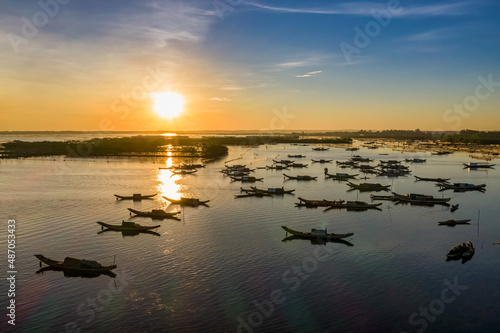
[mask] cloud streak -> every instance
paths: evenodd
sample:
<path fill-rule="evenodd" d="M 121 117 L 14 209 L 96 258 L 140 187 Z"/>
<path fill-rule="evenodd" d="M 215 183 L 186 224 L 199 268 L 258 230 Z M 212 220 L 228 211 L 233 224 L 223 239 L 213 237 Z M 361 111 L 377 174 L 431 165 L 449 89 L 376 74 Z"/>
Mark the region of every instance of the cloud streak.
<path fill-rule="evenodd" d="M 386 2 L 376 3 L 369 2 L 343 3 L 336 4 L 327 8 L 285 7 L 279 7 L 266 5 L 258 2 L 249 1 L 244 3 L 248 5 L 259 9 L 284 13 L 310 14 L 329 15 L 343 15 L 364 16 L 369 17 L 375 12 L 383 10 L 387 10 L 388 6 Z M 450 16 L 463 15 L 467 14 L 469 9 L 475 3 L 467 2 L 457 2 L 455 3 L 443 4 L 421 5 L 400 6 L 397 11 L 393 13 L 395 17 L 412 17 L 443 16 Z"/>

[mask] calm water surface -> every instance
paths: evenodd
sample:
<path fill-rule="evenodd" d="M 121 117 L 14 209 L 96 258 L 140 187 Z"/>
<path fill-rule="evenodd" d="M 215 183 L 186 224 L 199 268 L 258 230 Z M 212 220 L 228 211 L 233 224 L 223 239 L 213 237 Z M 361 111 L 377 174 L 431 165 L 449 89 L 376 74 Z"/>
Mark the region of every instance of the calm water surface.
<path fill-rule="evenodd" d="M 426 207 L 394 204 L 384 200 L 381 210 L 358 212 L 293 207 L 298 198 L 360 200 L 370 202 L 370 194 L 347 190 L 345 183 L 323 178 L 323 168 L 327 165 L 330 173 L 355 171 L 348 169 L 338 169 L 335 163 L 311 163 L 311 158 L 348 159 L 352 154 L 340 147 L 316 153 L 306 146 L 279 145 L 254 148 L 232 147 L 226 159 L 209 164 L 194 175 L 174 175 L 157 167 L 180 162 L 155 159 L 73 159 L 55 158 L 0 161 L 0 183 L 2 187 L 1 213 L 5 236 L 7 219 L 16 219 L 16 332 L 222 332 L 415 332 L 425 328 L 425 332 L 497 332 L 500 321 L 500 245 L 491 244 L 500 241 L 500 173 L 498 169 L 471 172 L 460 165 L 470 160 L 466 154 L 458 153 L 448 156 L 432 156 L 428 153 L 400 153 L 387 148 L 355 152 L 365 157 L 380 159 L 427 158 L 427 163 L 411 165 L 412 174 L 424 177 L 447 177 L 456 182 L 486 183 L 486 192 L 455 193 L 451 191 L 439 192 L 432 182 L 415 182 L 413 176 L 393 178 L 371 176 L 367 181 L 388 184 L 398 193 L 419 193 L 449 197 L 461 207 L 453 214 L 444 206 Z M 316 181 L 304 182 L 283 179 L 281 171 L 257 169 L 254 175 L 265 179 L 258 186 L 295 188 L 295 194 L 272 198 L 234 198 L 242 186 L 219 173 L 226 161 L 257 167 L 271 164 L 273 158 L 287 159 L 287 154 L 305 154 L 309 167 L 284 172 L 319 176 Z M 39 263 L 33 255 L 39 253 L 60 261 L 66 256 L 96 260 L 103 264 L 111 264 L 116 254 L 116 278 L 103 275 L 94 278 L 66 277 L 63 272 L 47 271 L 37 274 Z M 349 239 L 353 246 L 338 243 L 314 244 L 307 240 L 282 241 L 286 235 L 281 225 L 305 231 L 315 227 L 327 227 L 329 232 L 354 233 Z M 123 220 L 160 225 L 157 235 L 124 236 L 118 232 L 101 233 L 96 221 L 119 223 Z M 129 216 L 128 207 L 143 210 L 155 209 L 182 210 L 181 221 L 169 220 L 157 221 Z M 445 255 L 453 245 L 471 240 L 477 251 L 470 262 L 445 262 Z M 161 195 L 176 198 L 184 196 L 210 200 L 209 207 L 183 208 L 168 203 Z M 152 193 L 160 193 L 160 198 L 138 202 L 115 200 L 113 194 Z M 471 225 L 451 227 L 437 226 L 437 221 L 472 218 Z M 3 310 L 7 300 L 5 279 L 0 297 Z M 2 332 L 13 331 L 7 324 L 3 312 Z M 2 260 L 0 267 L 6 273 L 6 260 Z M 6 236 L 0 241 L 6 253 Z"/>

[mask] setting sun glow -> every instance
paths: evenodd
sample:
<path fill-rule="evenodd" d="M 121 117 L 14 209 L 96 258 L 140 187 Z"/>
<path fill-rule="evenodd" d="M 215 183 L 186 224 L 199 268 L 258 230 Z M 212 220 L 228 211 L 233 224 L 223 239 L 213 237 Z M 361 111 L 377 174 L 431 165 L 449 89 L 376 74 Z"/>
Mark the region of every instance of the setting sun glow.
<path fill-rule="evenodd" d="M 171 92 L 165 93 L 158 93 L 154 95 L 154 110 L 159 116 L 171 119 L 179 115 L 183 110 L 184 101 L 182 96 L 179 94 Z"/>

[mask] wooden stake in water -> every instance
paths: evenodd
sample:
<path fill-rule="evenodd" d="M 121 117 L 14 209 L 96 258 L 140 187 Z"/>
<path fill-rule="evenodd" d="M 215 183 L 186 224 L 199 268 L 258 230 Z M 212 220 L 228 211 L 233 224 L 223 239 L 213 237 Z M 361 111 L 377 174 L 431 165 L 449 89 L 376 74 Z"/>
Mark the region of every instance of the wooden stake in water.
<path fill-rule="evenodd" d="M 479 226 L 480 214 L 480 210 L 478 210 L 478 216 L 477 231 L 477 238 L 479 235 Z"/>

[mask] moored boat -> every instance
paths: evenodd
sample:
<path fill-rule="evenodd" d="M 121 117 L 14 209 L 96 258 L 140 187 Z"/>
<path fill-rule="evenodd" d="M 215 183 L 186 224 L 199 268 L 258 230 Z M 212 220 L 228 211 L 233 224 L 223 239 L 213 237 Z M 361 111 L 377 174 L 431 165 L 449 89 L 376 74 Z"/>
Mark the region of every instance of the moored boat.
<path fill-rule="evenodd" d="M 143 226 L 137 223 L 133 222 L 126 221 L 122 221 L 122 223 L 118 225 L 110 224 L 104 222 L 98 221 L 97 224 L 101 225 L 102 229 L 106 228 L 108 229 L 122 231 L 146 231 L 158 228 L 160 227 L 160 225 L 150 226 Z"/>
<path fill-rule="evenodd" d="M 465 169 L 466 168 L 474 169 L 481 168 L 491 168 L 496 165 L 495 164 L 491 164 L 488 162 L 471 162 L 467 163 L 463 163 Z"/>
<path fill-rule="evenodd" d="M 349 237 L 354 235 L 353 233 L 339 234 L 331 233 L 327 233 L 327 229 L 312 229 L 311 232 L 303 232 L 294 230 L 284 226 L 281 227 L 288 233 L 293 234 L 291 235 L 307 238 L 314 238 L 335 239 L 340 239 Z"/>
<path fill-rule="evenodd" d="M 378 207 L 382 205 L 382 203 L 380 203 L 370 204 L 363 201 L 344 201 L 346 202 L 335 204 L 328 204 L 326 210 L 328 210 L 338 208 L 343 208 L 349 210 L 362 210 L 373 209 L 382 210 Z"/>
<path fill-rule="evenodd" d="M 40 267 L 42 262 L 43 263 L 51 267 L 59 268 L 61 269 L 77 271 L 94 272 L 104 272 L 112 270 L 117 267 L 115 264 L 107 266 L 103 266 L 96 261 L 83 259 L 82 260 L 69 257 L 66 257 L 63 261 L 59 261 L 53 260 L 44 256 L 40 254 L 35 254 L 35 256 L 40 262 Z"/>
<path fill-rule="evenodd" d="M 341 180 L 354 179 L 360 174 L 355 174 L 339 173 L 333 174 L 325 173 L 325 177 L 330 178 L 331 178 L 334 180 Z"/>
<path fill-rule="evenodd" d="M 300 180 L 316 180 L 317 176 L 302 175 L 292 176 L 288 175 L 284 173 L 283 172 L 283 176 L 289 179 Z"/>
<path fill-rule="evenodd" d="M 271 194 L 289 194 L 294 192 L 295 190 L 296 189 L 285 190 L 285 188 L 283 187 L 274 188 L 260 189 L 254 186 L 251 186 L 251 189 L 256 192 L 261 192 Z"/>
<path fill-rule="evenodd" d="M 412 193 L 404 195 L 399 194 L 394 192 L 390 192 L 395 196 L 396 201 L 414 204 L 430 205 L 439 204 L 448 205 L 448 201 L 452 199 L 450 198 L 436 198 L 430 195 L 418 194 Z"/>
<path fill-rule="evenodd" d="M 174 174 L 183 174 L 181 175 L 188 174 L 192 174 L 197 172 L 199 170 L 195 169 L 174 169 L 170 171 Z"/>
<path fill-rule="evenodd" d="M 114 194 L 117 200 L 128 200 L 139 201 L 145 199 L 150 199 L 157 195 L 156 192 L 155 194 L 145 195 L 138 194 L 134 194 L 131 196 L 126 196 L 118 195 Z"/>
<path fill-rule="evenodd" d="M 242 176 L 238 177 L 234 176 L 230 176 L 232 182 L 233 181 L 250 182 L 251 182 L 263 181 L 263 178 L 258 178 L 251 176 Z"/>
<path fill-rule="evenodd" d="M 201 205 L 205 205 L 211 200 L 208 200 L 202 201 L 197 198 L 187 198 L 183 197 L 179 199 L 172 199 L 165 196 L 162 197 L 173 204 L 179 204 L 182 206 L 191 206 L 195 207 Z"/>
<path fill-rule="evenodd" d="M 307 157 L 305 155 L 297 154 L 288 154 L 288 157 L 291 158 L 303 158 Z"/>
<path fill-rule="evenodd" d="M 416 179 L 416 181 L 427 181 L 443 183 L 448 181 L 451 179 L 449 178 L 430 178 L 424 177 L 414 176 Z"/>
<path fill-rule="evenodd" d="M 364 191 L 389 191 L 389 189 L 391 185 L 382 185 L 379 183 L 363 183 L 355 184 L 351 182 L 347 181 L 347 185 L 353 189 L 356 189 Z"/>
<path fill-rule="evenodd" d="M 130 211 L 130 215 L 134 214 L 141 217 L 149 217 L 155 219 L 165 219 L 169 218 L 174 219 L 178 219 L 178 218 L 174 216 L 180 213 L 180 211 L 170 212 L 165 212 L 164 210 L 158 209 L 154 209 L 150 212 L 140 211 L 130 208 L 127 209 Z"/>
<path fill-rule="evenodd" d="M 452 183 L 454 184 L 448 183 L 438 183 L 436 186 L 440 187 L 441 190 L 452 189 L 458 191 L 468 191 L 472 190 L 485 191 L 486 184 L 478 184 L 480 185 L 465 183 Z"/>
<path fill-rule="evenodd" d="M 442 221 L 438 222 L 438 225 L 444 225 L 448 226 L 463 225 L 470 224 L 471 219 L 466 219 L 460 220 L 448 219 L 450 220 Z"/>
<path fill-rule="evenodd" d="M 320 159 L 318 160 L 312 159 L 310 160 L 314 163 L 329 163 L 333 161 L 333 159 Z"/>
<path fill-rule="evenodd" d="M 468 242 L 460 244 L 455 246 L 451 249 L 450 250 L 446 256 L 447 257 L 447 261 L 452 260 L 457 260 L 462 259 L 463 263 L 468 260 L 474 255 L 475 251 L 474 247 L 472 243 L 473 242 L 468 241 Z"/>

